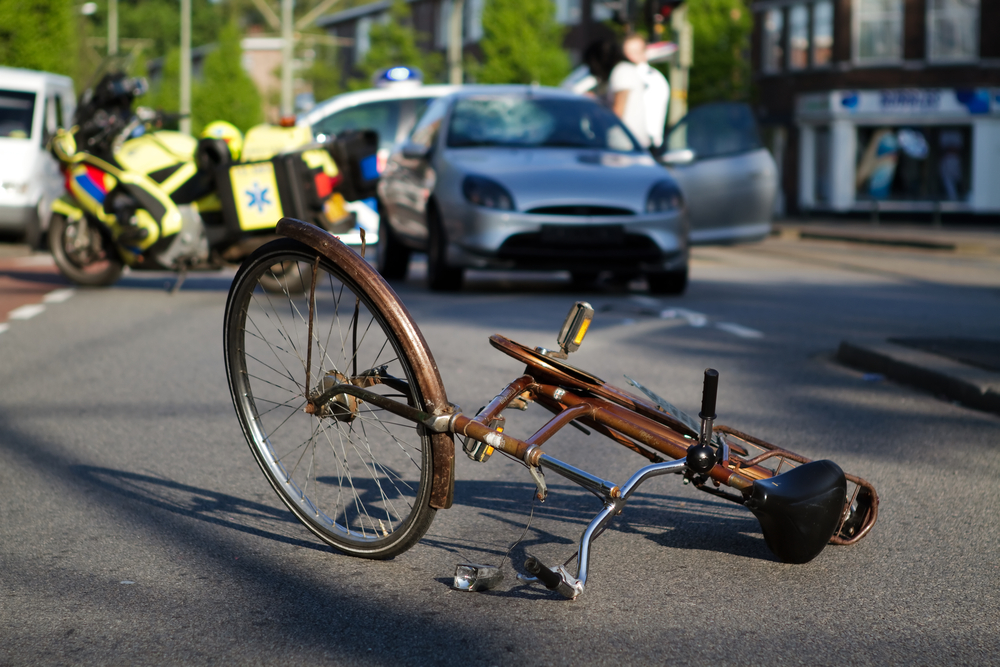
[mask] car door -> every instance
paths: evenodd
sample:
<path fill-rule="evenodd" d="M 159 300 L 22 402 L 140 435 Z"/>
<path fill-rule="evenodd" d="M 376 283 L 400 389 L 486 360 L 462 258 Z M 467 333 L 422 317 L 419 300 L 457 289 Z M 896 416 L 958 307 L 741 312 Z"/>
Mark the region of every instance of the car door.
<path fill-rule="evenodd" d="M 776 166 L 769 152 L 763 147 L 751 109 L 743 103 L 714 103 L 697 107 L 669 130 L 665 143 L 665 151 L 660 158 L 677 180 L 686 198 L 691 229 L 690 238 L 692 244 L 728 243 L 761 238 L 769 233 L 777 184 Z"/>
<path fill-rule="evenodd" d="M 434 149 L 440 130 L 448 111 L 450 103 L 448 98 L 439 98 L 430 104 L 414 128 L 409 138 L 400 145 L 390 158 L 380 186 L 380 193 L 394 231 L 409 240 L 423 243 L 427 238 L 426 211 L 427 202 L 436 183 L 436 173 L 432 164 Z"/>

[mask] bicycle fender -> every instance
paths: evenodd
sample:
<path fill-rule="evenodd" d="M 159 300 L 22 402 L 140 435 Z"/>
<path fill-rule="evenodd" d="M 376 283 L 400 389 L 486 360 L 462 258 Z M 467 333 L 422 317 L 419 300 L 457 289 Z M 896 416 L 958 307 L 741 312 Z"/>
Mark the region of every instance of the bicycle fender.
<path fill-rule="evenodd" d="M 451 414 L 453 409 L 447 398 L 437 365 L 420 330 L 396 294 L 380 274 L 357 253 L 331 234 L 311 224 L 291 218 L 283 218 L 276 224 L 276 232 L 280 235 L 296 240 L 312 248 L 345 271 L 360 285 L 367 287 L 371 295 L 385 306 L 385 314 L 392 329 L 414 365 L 413 371 L 423 391 L 427 411 L 433 415 Z M 454 441 L 452 433 L 435 433 L 431 436 L 432 452 L 432 473 L 430 506 L 440 510 L 452 506 L 454 485 Z"/>

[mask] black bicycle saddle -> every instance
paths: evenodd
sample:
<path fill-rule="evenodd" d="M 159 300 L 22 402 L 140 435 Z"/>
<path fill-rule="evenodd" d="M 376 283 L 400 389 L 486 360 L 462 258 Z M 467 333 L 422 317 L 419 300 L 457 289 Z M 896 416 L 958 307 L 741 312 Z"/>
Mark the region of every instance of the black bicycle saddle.
<path fill-rule="evenodd" d="M 841 519 L 846 498 L 846 478 L 840 467 L 827 459 L 801 465 L 775 477 L 754 482 L 752 492 L 745 504 L 759 520 L 767 546 L 782 562 L 798 564 L 808 562 L 819 554 L 832 537 Z"/>

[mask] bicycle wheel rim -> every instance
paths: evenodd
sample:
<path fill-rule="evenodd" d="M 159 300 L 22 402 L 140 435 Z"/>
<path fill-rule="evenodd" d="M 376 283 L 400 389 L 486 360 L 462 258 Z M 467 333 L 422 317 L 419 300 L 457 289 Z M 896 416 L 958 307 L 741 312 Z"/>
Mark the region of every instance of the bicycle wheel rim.
<path fill-rule="evenodd" d="M 303 279 L 312 276 L 316 253 L 293 241 L 279 241 L 264 247 L 246 262 L 234 281 L 226 316 L 227 367 L 235 406 L 251 449 L 273 488 L 304 525 L 322 540 L 347 553 L 374 558 L 390 557 L 414 544 L 426 530 L 435 511 L 428 505 L 431 488 L 431 441 L 424 428 L 378 408 L 340 395 L 322 417 L 306 414 L 305 368 L 310 360 L 307 342 L 311 285 Z M 317 266 L 310 373 L 311 395 L 319 394 L 324 382 L 335 383 L 359 377 L 373 370 L 406 382 L 405 388 L 378 383 L 365 388 L 424 410 L 426 404 L 412 367 L 383 310 L 352 278 L 324 258 Z M 288 271 L 288 262 L 297 262 L 302 270 Z M 284 289 L 276 293 L 273 286 L 284 282 Z M 280 264 L 284 271 L 270 270 Z"/>

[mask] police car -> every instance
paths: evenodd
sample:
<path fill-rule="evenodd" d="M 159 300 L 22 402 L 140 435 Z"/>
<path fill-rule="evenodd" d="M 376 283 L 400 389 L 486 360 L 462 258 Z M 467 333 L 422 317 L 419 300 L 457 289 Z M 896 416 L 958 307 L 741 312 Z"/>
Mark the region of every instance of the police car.
<path fill-rule="evenodd" d="M 397 66 L 381 70 L 374 78 L 374 88 L 337 95 L 320 103 L 297 118 L 297 125 L 310 127 L 317 141 L 323 141 L 343 131 L 357 129 L 374 129 L 379 136 L 378 168 L 381 173 L 393 147 L 406 138 L 430 101 L 458 90 L 461 86 L 449 85 L 423 85 L 421 72 L 415 68 Z M 376 200 L 370 199 L 348 203 L 347 207 L 355 216 L 359 225 L 366 231 L 366 242 L 370 244 L 377 241 L 379 219 Z M 360 234 L 356 230 L 339 236 L 344 243 L 360 244 Z"/>

